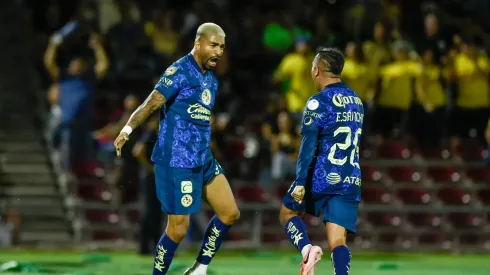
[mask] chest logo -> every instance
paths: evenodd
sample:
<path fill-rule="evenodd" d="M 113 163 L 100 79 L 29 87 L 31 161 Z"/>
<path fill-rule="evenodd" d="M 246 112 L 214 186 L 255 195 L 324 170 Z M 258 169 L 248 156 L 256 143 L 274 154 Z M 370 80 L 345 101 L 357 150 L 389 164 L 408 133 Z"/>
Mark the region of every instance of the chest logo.
<path fill-rule="evenodd" d="M 201 95 L 201 99 L 203 103 L 203 104 L 208 105 L 210 105 L 211 101 L 211 91 L 210 93 L 209 89 L 205 89 L 202 93 Z"/>

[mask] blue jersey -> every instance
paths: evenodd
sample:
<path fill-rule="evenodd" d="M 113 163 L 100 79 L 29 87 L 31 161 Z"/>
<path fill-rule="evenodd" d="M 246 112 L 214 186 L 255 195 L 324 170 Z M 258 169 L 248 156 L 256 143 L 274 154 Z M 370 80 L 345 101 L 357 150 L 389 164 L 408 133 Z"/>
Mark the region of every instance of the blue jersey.
<path fill-rule="evenodd" d="M 298 160 L 297 169 L 296 184 L 305 186 L 307 182 L 307 178 L 311 176 L 311 192 L 318 193 L 348 195 L 360 202 L 361 171 L 359 165 L 359 145 L 362 131 L 364 112 L 361 100 L 354 91 L 345 84 L 340 82 L 326 86 L 323 90 L 310 98 L 304 111 L 301 130 L 302 136 L 302 142 Z M 312 169 L 312 174 L 309 174 L 308 169 Z"/>
<path fill-rule="evenodd" d="M 214 74 L 210 70 L 203 74 L 200 68 L 191 54 L 188 54 L 171 65 L 162 75 L 154 89 L 164 95 L 167 101 L 161 110 L 161 116 L 159 134 L 152 155 L 152 161 L 158 164 L 178 168 L 193 168 L 202 166 L 213 158 L 210 148 L 211 133 L 210 126 L 211 111 L 215 103 L 215 97 L 218 90 L 218 82 Z"/>

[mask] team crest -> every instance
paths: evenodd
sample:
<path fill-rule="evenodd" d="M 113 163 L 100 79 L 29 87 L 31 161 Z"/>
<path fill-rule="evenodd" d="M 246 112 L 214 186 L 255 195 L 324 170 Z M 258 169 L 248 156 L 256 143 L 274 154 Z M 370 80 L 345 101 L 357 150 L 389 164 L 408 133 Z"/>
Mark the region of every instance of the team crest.
<path fill-rule="evenodd" d="M 205 89 L 202 93 L 201 97 L 202 101 L 205 105 L 209 105 L 211 102 L 211 91 L 210 93 L 209 89 Z"/>
<path fill-rule="evenodd" d="M 165 75 L 168 76 L 170 76 L 174 74 L 178 69 L 177 67 L 172 66 L 170 67 L 165 71 Z"/>
<path fill-rule="evenodd" d="M 188 207 L 192 204 L 193 200 L 192 196 L 188 194 L 187 194 L 182 197 L 181 202 L 182 206 L 187 207 Z"/>

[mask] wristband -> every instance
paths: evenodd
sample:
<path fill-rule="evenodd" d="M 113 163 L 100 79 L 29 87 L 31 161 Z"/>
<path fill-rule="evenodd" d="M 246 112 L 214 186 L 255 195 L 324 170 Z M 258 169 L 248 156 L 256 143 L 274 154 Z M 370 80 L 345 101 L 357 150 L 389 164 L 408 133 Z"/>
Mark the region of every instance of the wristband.
<path fill-rule="evenodd" d="M 125 125 L 121 131 L 121 133 L 125 133 L 129 135 L 131 134 L 133 130 L 130 126 L 126 125 L 126 127 Z"/>

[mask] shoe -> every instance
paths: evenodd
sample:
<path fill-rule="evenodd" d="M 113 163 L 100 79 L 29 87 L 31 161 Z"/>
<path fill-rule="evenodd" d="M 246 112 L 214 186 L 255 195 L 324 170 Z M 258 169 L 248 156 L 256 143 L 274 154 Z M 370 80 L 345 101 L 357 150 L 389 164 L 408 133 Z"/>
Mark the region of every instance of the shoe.
<path fill-rule="evenodd" d="M 307 255 L 304 257 L 301 263 L 301 270 L 300 275 L 314 275 L 314 267 L 316 263 L 320 261 L 321 257 L 323 254 L 322 249 L 318 246 L 312 246 L 308 251 Z"/>
<path fill-rule="evenodd" d="M 207 273 L 206 272 L 202 273 L 199 273 L 195 272 L 196 270 L 195 266 L 192 267 L 187 269 L 184 273 L 184 275 L 207 275 Z"/>

